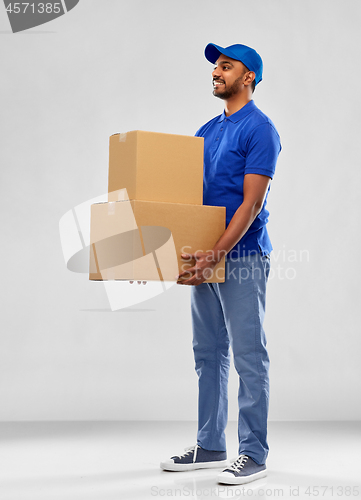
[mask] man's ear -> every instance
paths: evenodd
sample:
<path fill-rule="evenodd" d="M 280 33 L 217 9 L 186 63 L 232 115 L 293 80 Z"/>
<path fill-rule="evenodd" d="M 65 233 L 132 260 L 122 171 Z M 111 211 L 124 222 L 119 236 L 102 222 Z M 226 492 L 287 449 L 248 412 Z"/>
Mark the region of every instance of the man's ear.
<path fill-rule="evenodd" d="M 255 73 L 252 71 L 250 71 L 245 74 L 245 76 L 244 85 L 248 86 L 249 85 L 255 80 Z"/>

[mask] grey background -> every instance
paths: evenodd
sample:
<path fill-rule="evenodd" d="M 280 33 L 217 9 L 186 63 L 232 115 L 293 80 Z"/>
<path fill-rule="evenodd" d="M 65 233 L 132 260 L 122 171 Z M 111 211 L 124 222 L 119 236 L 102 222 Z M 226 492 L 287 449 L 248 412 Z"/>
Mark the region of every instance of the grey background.
<path fill-rule="evenodd" d="M 87 276 L 68 272 L 64 264 L 58 230 L 59 218 L 74 206 L 107 191 L 108 137 L 114 133 L 138 130 L 193 135 L 200 125 L 222 112 L 222 102 L 212 97 L 210 64 L 203 57 L 204 46 L 210 41 L 224 46 L 242 42 L 257 49 L 264 59 L 264 80 L 253 95 L 257 105 L 272 118 L 281 135 L 283 146 L 269 200 L 271 215 L 269 229 L 274 247 L 273 274 L 269 287 L 266 329 L 271 360 L 271 420 L 356 420 L 361 417 L 360 384 L 361 379 L 358 275 L 360 152 L 359 33 L 361 6 L 359 0 L 255 0 L 251 2 L 240 0 L 157 0 L 153 1 L 83 0 L 68 14 L 31 31 L 12 35 L 5 10 L 0 8 L 1 80 L 1 260 L 2 264 L 0 378 L 0 420 L 75 420 L 79 419 L 194 420 L 197 415 L 197 380 L 192 360 L 189 288 L 177 286 L 146 302 L 112 313 L 102 284 L 88 282 Z M 230 382 L 230 419 L 237 419 L 237 380 L 233 369 Z M 192 180 L 184 179 L 184 190 Z"/>

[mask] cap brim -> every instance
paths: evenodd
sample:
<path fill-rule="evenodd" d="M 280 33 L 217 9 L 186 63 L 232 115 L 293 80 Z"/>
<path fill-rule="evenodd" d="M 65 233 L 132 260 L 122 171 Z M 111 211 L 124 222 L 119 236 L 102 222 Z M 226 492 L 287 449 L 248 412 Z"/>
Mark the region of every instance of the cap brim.
<path fill-rule="evenodd" d="M 205 56 L 208 61 L 214 64 L 217 60 L 221 54 L 225 54 L 225 49 L 224 48 L 211 43 L 210 43 L 206 46 L 205 51 Z"/>

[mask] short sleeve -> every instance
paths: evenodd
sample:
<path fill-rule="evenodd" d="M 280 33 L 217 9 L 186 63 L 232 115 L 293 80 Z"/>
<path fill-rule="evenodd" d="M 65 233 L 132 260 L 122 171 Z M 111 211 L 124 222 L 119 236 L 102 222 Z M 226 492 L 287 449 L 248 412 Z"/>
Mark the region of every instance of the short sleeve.
<path fill-rule="evenodd" d="M 250 134 L 247 142 L 245 174 L 258 174 L 267 176 L 273 178 L 275 171 L 276 164 L 281 148 L 280 137 L 273 125 L 268 122 L 256 126 Z"/>

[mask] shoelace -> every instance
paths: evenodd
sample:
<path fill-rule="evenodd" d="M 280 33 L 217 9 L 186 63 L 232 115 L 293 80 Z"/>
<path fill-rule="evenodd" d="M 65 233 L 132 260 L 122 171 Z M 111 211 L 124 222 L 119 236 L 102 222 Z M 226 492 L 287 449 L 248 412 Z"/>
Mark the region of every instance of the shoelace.
<path fill-rule="evenodd" d="M 199 445 L 193 445 L 193 446 L 185 448 L 185 453 L 181 455 L 177 456 L 177 457 L 181 459 L 182 458 L 188 455 L 193 452 L 194 452 L 193 460 L 193 464 L 196 461 L 197 451 L 199 447 Z"/>
<path fill-rule="evenodd" d="M 236 459 L 230 467 L 228 467 L 229 470 L 233 470 L 237 472 L 238 472 L 243 468 L 247 461 L 249 457 L 245 455 L 240 455 L 238 459 Z"/>

